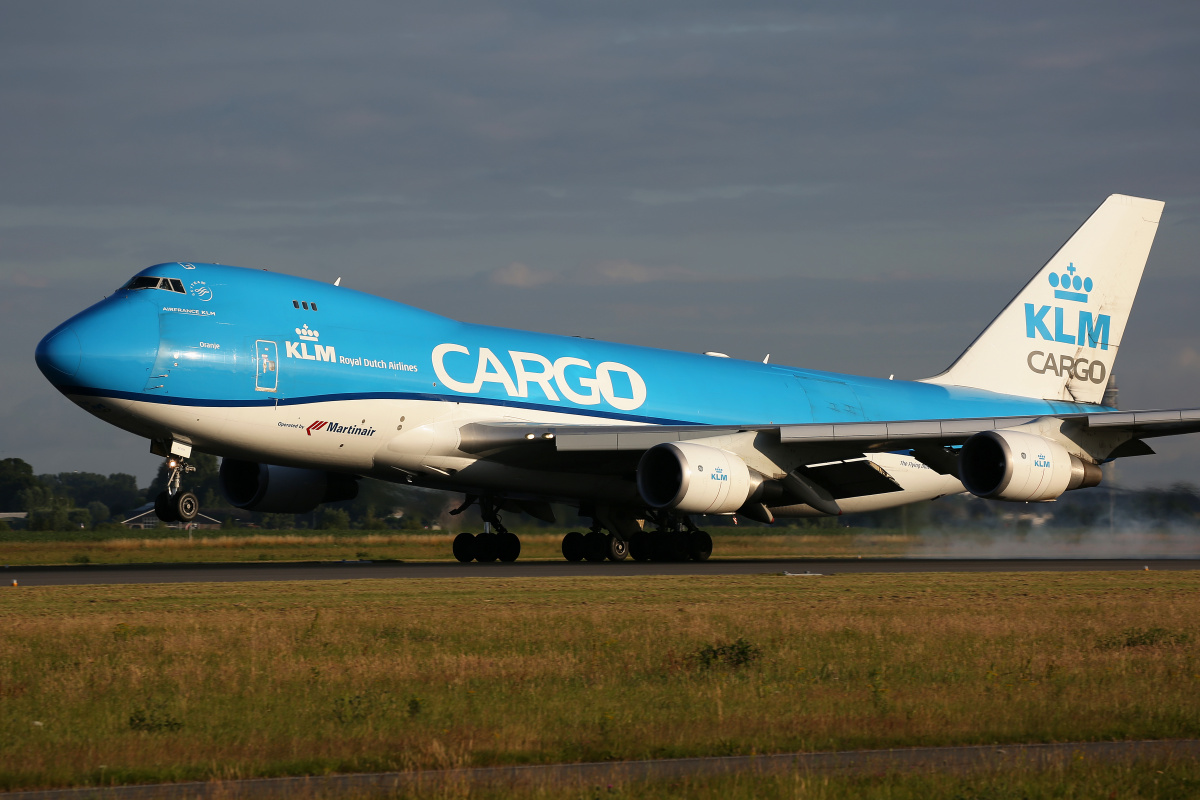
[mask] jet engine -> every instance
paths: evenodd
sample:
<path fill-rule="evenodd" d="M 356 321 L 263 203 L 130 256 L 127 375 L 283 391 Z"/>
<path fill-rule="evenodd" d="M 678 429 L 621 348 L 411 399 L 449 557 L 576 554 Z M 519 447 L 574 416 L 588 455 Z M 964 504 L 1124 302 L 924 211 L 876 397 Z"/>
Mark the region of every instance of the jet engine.
<path fill-rule="evenodd" d="M 959 469 L 962 482 L 969 491 L 982 498 L 1012 501 L 1041 501 L 1052 500 L 1069 490 L 1098 485 L 1101 480 L 1101 468 L 1068 453 L 1061 444 L 1030 433 L 1000 430 L 977 433 L 965 442 L 959 455 Z"/>
<path fill-rule="evenodd" d="M 272 513 L 306 513 L 315 509 L 318 504 L 354 499 L 358 493 L 358 485 L 354 476 L 318 470 L 284 467 L 226 458 L 222 463 L 219 476 L 222 492 L 233 506 L 252 511 Z"/>
<path fill-rule="evenodd" d="M 761 475 L 751 472 L 743 460 L 730 452 L 700 444 L 683 442 L 657 444 L 643 454 L 637 469 L 637 486 L 642 499 L 652 508 L 699 514 L 729 513 L 738 510 L 762 483 Z"/>

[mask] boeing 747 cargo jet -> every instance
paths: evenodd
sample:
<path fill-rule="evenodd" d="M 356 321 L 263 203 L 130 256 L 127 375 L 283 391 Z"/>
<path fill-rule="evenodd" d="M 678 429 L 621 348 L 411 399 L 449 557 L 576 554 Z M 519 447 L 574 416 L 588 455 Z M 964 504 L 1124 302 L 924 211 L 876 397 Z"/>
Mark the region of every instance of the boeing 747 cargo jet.
<path fill-rule="evenodd" d="M 705 560 L 713 542 L 697 523 L 703 515 L 739 515 L 760 521 L 881 509 L 966 491 L 981 497 L 1018 502 L 1046 501 L 1101 481 L 1101 463 L 1152 452 L 1146 438 L 1200 431 L 1200 409 L 1121 412 L 1102 403 L 1164 203 L 1114 194 L 1102 204 L 946 371 L 921 381 L 888 380 L 470 324 L 339 286 L 256 270 L 201 263 L 163 263 L 141 271 L 108 298 L 57 326 L 36 347 L 36 364 L 57 389 L 89 413 L 149 441 L 151 452 L 170 460 L 170 487 L 155 502 L 160 519 L 189 521 L 198 513 L 197 499 L 184 485 L 194 449 L 223 457 L 220 480 L 230 504 L 253 511 L 302 513 L 354 495 L 363 476 L 465 494 L 461 509 L 477 504 L 489 530 L 457 536 L 452 551 L 460 561 L 514 561 L 521 541 L 503 526 L 500 513 L 521 511 L 553 521 L 552 503 L 570 504 L 593 522 L 589 533 L 568 532 L 561 547 L 568 560 Z"/>

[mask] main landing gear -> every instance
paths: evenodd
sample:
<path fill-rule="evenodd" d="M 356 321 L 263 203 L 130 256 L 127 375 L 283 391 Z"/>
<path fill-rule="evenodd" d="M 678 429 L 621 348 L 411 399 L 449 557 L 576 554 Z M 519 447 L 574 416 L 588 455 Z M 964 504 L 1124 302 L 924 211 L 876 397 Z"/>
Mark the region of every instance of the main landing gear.
<path fill-rule="evenodd" d="M 192 522 L 199 513 L 199 504 L 197 496 L 189 491 L 182 491 L 181 482 L 183 475 L 195 471 L 195 467 L 179 457 L 173 456 L 166 461 L 169 470 L 167 488 L 155 498 L 154 509 L 157 517 L 164 522 Z"/>
<path fill-rule="evenodd" d="M 476 498 L 469 495 L 463 505 L 450 513 L 458 514 L 478 501 L 481 515 L 485 523 L 485 531 L 479 534 L 461 533 L 454 539 L 452 547 L 455 558 L 464 563 L 474 560 L 482 563 L 499 561 L 509 563 L 516 561 L 520 554 L 521 548 L 520 538 L 504 527 L 500 519 L 498 505 L 486 497 Z"/>
<path fill-rule="evenodd" d="M 661 512 L 651 512 L 646 516 L 657 526 L 654 532 L 635 530 L 627 539 L 619 533 L 604 533 L 598 523 L 593 523 L 592 529 L 586 534 L 575 531 L 566 534 L 562 541 L 562 552 L 565 559 L 572 562 L 587 561 L 622 561 L 631 556 L 634 560 L 663 562 L 704 561 L 710 557 L 714 545 L 708 533 L 697 528 L 688 517 Z"/>
<path fill-rule="evenodd" d="M 591 562 L 609 561 L 623 561 L 630 555 L 629 543 L 617 533 L 604 533 L 598 524 L 594 524 L 587 534 L 576 531 L 569 532 L 563 538 L 561 548 L 563 555 L 568 561 L 577 562 L 584 560 Z"/>

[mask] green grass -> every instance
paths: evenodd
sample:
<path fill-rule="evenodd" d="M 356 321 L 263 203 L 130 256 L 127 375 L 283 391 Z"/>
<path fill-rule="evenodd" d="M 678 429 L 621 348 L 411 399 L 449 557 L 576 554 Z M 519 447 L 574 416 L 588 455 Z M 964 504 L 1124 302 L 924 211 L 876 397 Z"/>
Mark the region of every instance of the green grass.
<path fill-rule="evenodd" d="M 1140 572 L 1019 575 L 850 575 L 799 579 L 780 576 L 426 580 L 0 588 L 0 789 L 105 783 L 920 745 L 1190 737 L 1200 733 L 1200 574 Z"/>

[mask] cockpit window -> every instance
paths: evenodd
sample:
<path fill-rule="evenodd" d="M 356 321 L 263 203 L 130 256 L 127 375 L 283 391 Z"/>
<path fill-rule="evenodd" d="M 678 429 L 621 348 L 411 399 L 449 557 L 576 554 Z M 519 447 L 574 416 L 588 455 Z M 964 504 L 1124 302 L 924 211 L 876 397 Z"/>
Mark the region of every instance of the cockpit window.
<path fill-rule="evenodd" d="M 172 279 L 149 276 L 136 276 L 129 281 L 123 288 L 128 290 L 151 289 L 160 289 L 185 294 L 186 292 L 180 279 Z"/>

